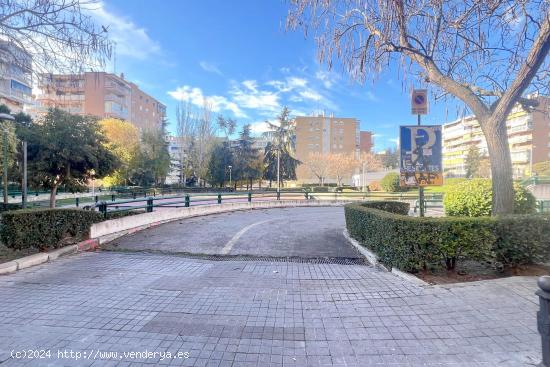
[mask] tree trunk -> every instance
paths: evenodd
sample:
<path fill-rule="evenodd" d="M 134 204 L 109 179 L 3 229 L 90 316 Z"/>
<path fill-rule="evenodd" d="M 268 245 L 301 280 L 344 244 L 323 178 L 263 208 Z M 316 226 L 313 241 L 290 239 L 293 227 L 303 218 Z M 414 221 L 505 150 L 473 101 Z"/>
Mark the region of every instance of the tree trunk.
<path fill-rule="evenodd" d="M 506 120 L 495 122 L 491 121 L 485 125 L 484 134 L 486 138 L 491 166 L 492 180 L 492 190 L 493 194 L 492 201 L 492 216 L 513 213 L 514 205 L 513 174 L 512 165 L 506 128 Z"/>
<path fill-rule="evenodd" d="M 50 208 L 55 208 L 56 204 L 56 197 L 58 186 L 59 185 L 54 185 L 51 190 L 50 195 Z"/>

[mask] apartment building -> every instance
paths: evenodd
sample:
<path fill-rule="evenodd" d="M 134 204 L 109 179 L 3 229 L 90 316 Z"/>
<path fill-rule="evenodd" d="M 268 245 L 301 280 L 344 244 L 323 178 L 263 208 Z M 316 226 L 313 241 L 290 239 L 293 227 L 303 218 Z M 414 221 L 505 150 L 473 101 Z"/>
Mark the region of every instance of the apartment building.
<path fill-rule="evenodd" d="M 367 153 L 371 152 L 374 146 L 374 140 L 373 133 L 369 131 L 360 131 L 360 152 L 363 153 Z"/>
<path fill-rule="evenodd" d="M 13 113 L 23 112 L 27 112 L 32 104 L 32 59 L 29 54 L 19 47 L 8 41 L 0 40 L 0 104 L 4 104 L 8 106 Z"/>
<path fill-rule="evenodd" d="M 102 118 L 116 118 L 130 121 L 141 130 L 159 129 L 165 117 L 166 106 L 144 92 L 135 84 L 124 79 L 124 74 L 118 75 L 102 72 L 88 72 L 81 74 L 44 74 L 40 76 L 38 83 L 39 92 L 36 96 L 35 114 L 41 114 L 46 112 L 48 108 L 57 107 L 72 113 L 96 116 Z"/>
<path fill-rule="evenodd" d="M 363 147 L 361 143 L 362 136 L 364 140 L 364 149 L 370 150 L 372 146 L 372 134 L 367 132 L 369 134 L 361 134 L 360 129 L 360 122 L 355 118 L 334 117 L 334 115 L 326 116 L 324 114 L 315 116 L 299 116 L 295 118 L 296 130 L 296 158 L 302 162 L 306 162 L 312 153 L 316 153 L 327 154 L 332 153 L 359 154 Z M 299 181 L 306 182 L 315 180 L 306 164 L 300 164 L 297 169 L 297 177 Z"/>
<path fill-rule="evenodd" d="M 531 174 L 531 164 L 550 160 L 550 98 L 541 96 L 537 98 L 539 105 L 533 112 L 527 112 L 518 105 L 512 110 L 506 122 L 509 144 L 514 176 L 518 178 Z M 443 125 L 443 161 L 444 171 L 447 176 L 456 177 L 464 176 L 466 172 L 465 166 L 467 154 L 471 146 L 477 147 L 482 154 L 488 154 L 487 144 L 478 122 L 474 116 L 468 116 Z"/>

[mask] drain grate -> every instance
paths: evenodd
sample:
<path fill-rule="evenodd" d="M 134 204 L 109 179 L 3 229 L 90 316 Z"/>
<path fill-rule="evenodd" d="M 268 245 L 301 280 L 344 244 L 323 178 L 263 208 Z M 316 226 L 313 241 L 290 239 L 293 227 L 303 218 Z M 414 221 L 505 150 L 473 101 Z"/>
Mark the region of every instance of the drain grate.
<path fill-rule="evenodd" d="M 244 255 L 222 255 L 196 254 L 181 252 L 172 252 L 148 250 L 144 251 L 142 250 L 136 251 L 125 249 L 103 248 L 102 251 L 122 252 L 131 253 L 143 253 L 168 255 L 202 260 L 217 261 L 248 261 L 271 262 L 301 263 L 308 264 L 328 264 L 351 265 L 370 265 L 367 260 L 363 258 L 343 257 L 302 257 L 292 256 L 288 257 L 268 256 Z"/>

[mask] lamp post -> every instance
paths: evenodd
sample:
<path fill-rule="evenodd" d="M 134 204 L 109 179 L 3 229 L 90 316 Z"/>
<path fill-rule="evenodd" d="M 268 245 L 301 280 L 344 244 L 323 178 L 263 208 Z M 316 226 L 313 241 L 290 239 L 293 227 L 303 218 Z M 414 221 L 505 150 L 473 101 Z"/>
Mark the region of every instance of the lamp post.
<path fill-rule="evenodd" d="M 6 127 L 3 130 L 3 200 L 4 204 L 8 204 L 8 146 L 7 148 L 8 142 L 8 132 Z M 4 113 L 0 113 L 0 121 L 4 120 L 7 121 L 13 121 L 16 119 L 12 115 Z"/>
<path fill-rule="evenodd" d="M 232 186 L 232 166 L 230 165 L 228 166 L 229 172 L 229 185 L 231 189 Z"/>

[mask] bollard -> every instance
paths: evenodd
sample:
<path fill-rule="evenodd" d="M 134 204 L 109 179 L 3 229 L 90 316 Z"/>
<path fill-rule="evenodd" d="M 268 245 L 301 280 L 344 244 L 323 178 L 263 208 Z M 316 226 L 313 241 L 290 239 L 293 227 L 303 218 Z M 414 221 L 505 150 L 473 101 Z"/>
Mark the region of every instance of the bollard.
<path fill-rule="evenodd" d="M 190 205 L 190 197 L 187 193 L 185 196 L 185 207 L 189 207 Z"/>
<path fill-rule="evenodd" d="M 538 330 L 541 336 L 542 348 L 542 361 L 539 367 L 550 367 L 550 276 L 543 276 L 538 279 L 539 290 L 535 293 L 539 296 L 540 309 L 537 315 Z"/>
<path fill-rule="evenodd" d="M 98 206 L 100 212 L 103 213 L 103 217 L 106 218 L 107 218 L 107 206 L 105 202 L 100 202 Z"/>
<path fill-rule="evenodd" d="M 76 200 L 76 207 L 79 207 L 79 197 L 76 197 L 75 202 Z"/>
<path fill-rule="evenodd" d="M 251 202 L 252 200 L 252 194 L 250 191 L 248 194 L 248 202 Z"/>
<path fill-rule="evenodd" d="M 217 197 L 218 203 L 219 204 L 223 203 L 222 202 L 222 198 L 221 194 L 218 194 L 218 199 Z"/>
<path fill-rule="evenodd" d="M 146 212 L 153 212 L 153 198 L 149 197 L 147 199 L 147 205 Z"/>

